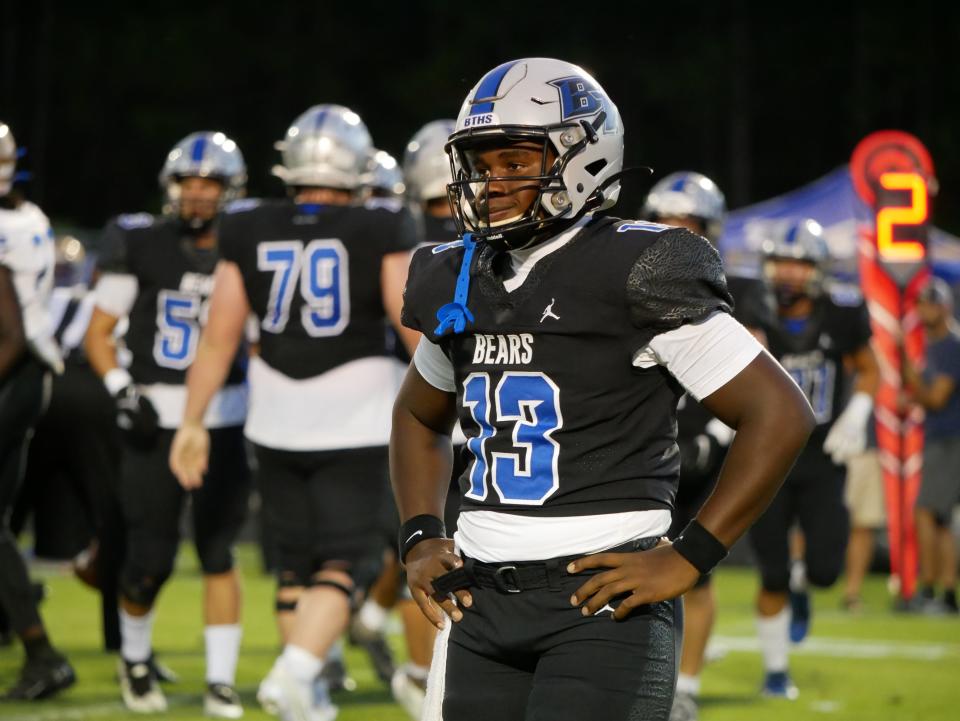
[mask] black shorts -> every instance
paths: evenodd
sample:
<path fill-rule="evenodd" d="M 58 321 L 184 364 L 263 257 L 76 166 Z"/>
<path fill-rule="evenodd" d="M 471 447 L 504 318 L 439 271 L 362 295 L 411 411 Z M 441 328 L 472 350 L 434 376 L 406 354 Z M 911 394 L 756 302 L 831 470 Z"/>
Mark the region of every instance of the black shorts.
<path fill-rule="evenodd" d="M 844 499 L 846 468 L 833 463 L 818 447 L 807 447 L 777 495 L 763 514 L 749 531 L 750 544 L 759 564 L 763 589 L 775 592 L 786 592 L 789 588 L 790 565 L 789 532 L 797 522 L 805 537 L 805 559 L 807 578 L 814 586 L 827 587 L 834 583 L 842 570 L 846 545 L 849 533 L 849 515 Z"/>
<path fill-rule="evenodd" d="M 672 704 L 679 655 L 681 602 L 672 600 L 637 608 L 624 622 L 612 622 L 608 610 L 586 619 L 568 600 L 591 574 L 568 575 L 565 570 L 567 559 L 561 559 L 548 577 L 550 586 L 516 593 L 489 587 L 471 587 L 474 604 L 464 611 L 464 619 L 453 625 L 447 649 L 444 685 L 443 717 L 460 721 L 629 721 L 667 721 Z M 657 539 L 646 539 L 631 547 L 651 548 Z"/>
<path fill-rule="evenodd" d="M 33 429 L 43 411 L 49 369 L 28 355 L 20 359 L 4 378 L 0 378 L 0 523 L 7 524 L 22 481 L 28 443 Z"/>
<path fill-rule="evenodd" d="M 180 525 L 183 506 L 188 494 L 180 485 L 169 469 L 168 458 L 174 431 L 163 429 L 150 449 L 139 449 L 124 443 L 121 465 L 121 503 L 127 527 L 128 549 L 124 576 L 132 581 L 145 577 L 162 577 L 171 572 L 180 538 Z M 233 567 L 232 547 L 246 517 L 250 486 L 250 478 L 242 427 L 237 426 L 211 430 L 209 467 L 201 488 L 190 493 L 194 538 L 202 570 L 209 574 L 226 572 Z"/>
<path fill-rule="evenodd" d="M 323 451 L 290 451 L 271 449 L 257 445 L 258 479 L 266 532 L 276 545 L 279 572 L 305 581 L 324 567 L 347 567 L 360 586 L 372 580 L 370 575 L 379 564 L 383 549 L 383 533 L 384 505 L 390 502 L 387 447 L 377 447 Z"/>

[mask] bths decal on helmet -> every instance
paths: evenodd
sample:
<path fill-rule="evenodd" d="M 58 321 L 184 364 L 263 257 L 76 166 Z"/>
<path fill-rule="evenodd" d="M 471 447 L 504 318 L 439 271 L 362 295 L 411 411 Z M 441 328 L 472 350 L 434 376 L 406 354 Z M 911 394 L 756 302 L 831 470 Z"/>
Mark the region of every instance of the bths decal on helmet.
<path fill-rule="evenodd" d="M 530 58 L 507 62 L 488 72 L 468 95 L 457 118 L 456 129 L 446 146 L 452 179 L 447 188 L 460 233 L 470 232 L 477 239 L 501 249 L 519 249 L 545 235 L 557 233 L 590 211 L 613 207 L 619 195 L 619 176 L 623 160 L 623 128 L 619 113 L 600 85 L 584 69 L 558 59 Z M 468 153 L 483 148 L 500 148 L 518 144 L 542 149 L 541 171 L 535 175 L 497 177 L 472 170 Z M 491 224 L 489 208 L 480 200 L 488 196 L 490 182 L 524 182 L 539 192 L 522 215 Z"/>
<path fill-rule="evenodd" d="M 274 166 L 272 172 L 290 188 L 319 187 L 355 191 L 361 189 L 373 168 L 375 150 L 369 132 L 358 114 L 343 106 L 328 103 L 311 107 L 295 119 L 288 129 L 284 139 L 275 143 L 275 148 L 282 153 L 282 164 Z"/>

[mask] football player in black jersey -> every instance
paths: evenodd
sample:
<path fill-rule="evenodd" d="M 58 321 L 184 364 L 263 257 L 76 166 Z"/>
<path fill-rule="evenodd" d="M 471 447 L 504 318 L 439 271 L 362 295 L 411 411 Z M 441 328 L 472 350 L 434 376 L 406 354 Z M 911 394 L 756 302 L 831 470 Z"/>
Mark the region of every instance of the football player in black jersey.
<path fill-rule="evenodd" d="M 826 286 L 823 269 L 829 256 L 821 227 L 813 220 L 802 219 L 773 224 L 766 229 L 762 248 L 767 291 L 754 302 L 744 301 L 746 321 L 763 329 L 771 353 L 777 358 L 811 402 L 817 424 L 809 442 L 776 498 L 750 531 L 750 540 L 760 567 L 761 585 L 757 603 L 759 636 L 765 672 L 763 694 L 774 697 L 796 698 L 798 692 L 788 673 L 788 638 L 802 640 L 809 622 L 809 599 L 805 591 L 806 581 L 821 588 L 831 586 L 841 572 L 849 530 L 848 515 L 844 500 L 845 462 L 865 449 L 879 369 L 869 344 L 871 333 L 867 311 L 858 289 Z M 791 579 L 790 532 L 796 522 L 803 536 L 805 579 Z"/>
<path fill-rule="evenodd" d="M 182 488 L 167 466 L 167 455 L 186 402 L 185 373 L 193 361 L 213 282 L 212 274 L 219 255 L 214 223 L 219 207 L 241 195 L 246 178 L 244 162 L 236 144 L 222 133 L 202 132 L 188 135 L 170 151 L 159 178 L 168 198 L 164 216 L 123 215 L 108 225 L 104 242 L 109 255 L 96 288 L 96 306 L 85 338 L 88 359 L 116 401 L 117 419 L 125 439 L 121 468 L 121 502 L 127 527 L 127 554 L 121 576 L 121 686 L 124 703 L 134 712 L 164 711 L 166 704 L 152 659 L 152 630 L 156 597 L 173 570 L 178 546 L 180 517 L 188 492 L 191 497 L 195 544 L 203 573 L 207 692 L 203 703 L 207 715 L 236 719 L 243 713 L 234 685 L 241 636 L 239 578 L 231 548 L 245 517 L 249 484 L 242 428 L 246 412 L 243 359 L 238 353 L 231 360 L 228 383 L 203 420 L 213 435 L 210 470 L 202 487 Z M 125 369 L 112 337 L 118 322 L 126 316 L 129 324 L 122 340 L 131 357 Z"/>
<path fill-rule="evenodd" d="M 400 550 L 414 598 L 434 624 L 451 629 L 434 658 L 424 718 L 477 719 L 576 721 L 637 718 L 666 720 L 672 706 L 678 650 L 678 598 L 714 567 L 769 502 L 813 427 L 809 405 L 789 378 L 746 329 L 733 319 L 720 258 L 708 241 L 684 229 L 593 215 L 616 202 L 623 155 L 623 130 L 617 110 L 600 86 L 582 68 L 557 60 L 535 58 L 504 63 L 486 74 L 467 96 L 448 146 L 454 178 L 449 190 L 464 237 L 457 243 L 419 250 L 412 259 L 402 320 L 424 334 L 394 408 L 390 474 L 401 515 Z M 676 404 L 684 388 L 737 432 L 713 495 L 673 545 L 666 541 L 677 484 Z M 450 474 L 449 433 L 458 415 L 468 440 L 469 464 L 461 479 L 462 503 L 455 540 L 447 538 L 441 517 Z"/>
<path fill-rule="evenodd" d="M 372 155 L 372 140 L 359 116 L 340 105 L 318 105 L 297 117 L 280 144 L 284 163 L 275 170 L 289 187 L 289 199 L 256 203 L 228 212 L 221 221 L 222 260 L 218 266 L 210 313 L 188 380 L 189 397 L 184 419 L 171 452 L 171 466 L 186 486 L 199 482 L 206 467 L 208 435 L 199 421 L 211 397 L 224 380 L 250 311 L 260 319 L 260 354 L 250 362 L 251 403 L 245 433 L 255 446 L 264 518 L 278 544 L 279 567 L 278 610 L 296 610 L 284 634 L 286 646 L 257 693 L 264 707 L 287 718 L 332 719 L 336 712 L 318 679 L 330 649 L 346 628 L 352 604 L 378 573 L 382 552 L 382 504 L 388 500 L 386 460 L 391 406 L 397 383 L 396 362 L 387 355 L 384 328 L 385 318 L 401 329 L 405 344 L 415 348 L 417 335 L 400 325 L 401 294 L 416 233 L 407 210 L 357 203 Z"/>
<path fill-rule="evenodd" d="M 667 536 L 675 539 L 696 515 L 713 489 L 722 464 L 725 451 L 732 438 L 731 429 L 712 416 L 700 403 L 684 393 L 678 404 L 678 444 L 681 462 L 679 483 L 672 523 Z M 716 244 L 721 233 L 726 211 L 725 197 L 713 181 L 702 174 L 682 171 L 669 174 L 655 184 L 645 200 L 641 213 L 646 219 L 672 226 L 684 227 Z M 684 597 L 684 619 L 683 642 L 676 693 L 669 721 L 697 721 L 700 677 L 707 645 L 716 615 L 716 600 L 711 582 L 712 574 L 704 574 Z M 739 307 L 743 290 L 759 281 L 727 276 L 728 289 Z"/>

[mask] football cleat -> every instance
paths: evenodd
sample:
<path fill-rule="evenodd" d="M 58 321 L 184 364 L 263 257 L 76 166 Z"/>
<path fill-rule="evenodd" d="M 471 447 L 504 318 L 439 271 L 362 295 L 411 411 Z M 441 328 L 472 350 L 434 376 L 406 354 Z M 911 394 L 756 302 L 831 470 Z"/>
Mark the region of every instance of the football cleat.
<path fill-rule="evenodd" d="M 396 669 L 392 652 L 382 632 L 371 629 L 360 622 L 359 618 L 355 618 L 350 628 L 349 639 L 351 643 L 361 648 L 367 653 L 376 674 L 382 683 L 390 684 Z"/>
<path fill-rule="evenodd" d="M 118 671 L 120 680 L 122 698 L 127 709 L 133 712 L 146 714 L 163 712 L 167 710 L 167 701 L 158 683 L 156 676 L 148 662 L 129 662 L 120 658 Z"/>
<path fill-rule="evenodd" d="M 257 694 L 258 701 L 267 713 L 277 716 L 284 721 L 334 721 L 338 713 L 338 707 L 331 702 L 327 685 L 320 677 L 310 686 L 304 686 L 289 674 L 278 658 L 270 671 L 260 684 Z"/>
<path fill-rule="evenodd" d="M 204 714 L 209 717 L 225 719 L 240 719 L 243 715 L 243 710 L 239 696 L 234 688 L 230 685 L 218 683 L 209 683 L 204 698 Z"/>
<path fill-rule="evenodd" d="M 761 692 L 761 695 L 766 698 L 780 698 L 788 700 L 795 700 L 799 697 L 799 692 L 797 688 L 792 682 L 787 672 L 767 672 Z"/>
<path fill-rule="evenodd" d="M 357 683 L 349 674 L 342 658 L 331 658 L 325 662 L 320 674 L 318 678 L 323 681 L 331 692 L 345 691 L 350 692 L 355 691 L 357 687 Z"/>
<path fill-rule="evenodd" d="M 427 678 L 425 674 L 413 672 L 409 665 L 404 665 L 397 669 L 391 680 L 391 689 L 394 699 L 408 714 L 414 720 L 422 718 L 426 691 Z"/>
<path fill-rule="evenodd" d="M 791 591 L 789 595 L 791 611 L 791 617 L 789 629 L 789 635 L 791 642 L 796 644 L 800 643 L 805 639 L 809 632 L 811 617 L 811 609 L 809 592 L 805 591 Z"/>
<path fill-rule="evenodd" d="M 3 696 L 4 700 L 17 701 L 30 701 L 44 699 L 73 685 L 76 680 L 74 670 L 63 656 L 57 654 L 50 657 L 26 662 L 22 668 L 19 678 L 16 682 Z"/>

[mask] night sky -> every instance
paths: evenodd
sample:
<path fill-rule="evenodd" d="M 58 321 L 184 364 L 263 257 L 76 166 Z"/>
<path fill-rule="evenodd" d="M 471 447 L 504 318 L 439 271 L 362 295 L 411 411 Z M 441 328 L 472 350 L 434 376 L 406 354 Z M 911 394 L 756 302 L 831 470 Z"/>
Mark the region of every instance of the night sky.
<path fill-rule="evenodd" d="M 313 104 L 336 101 L 362 115 L 377 145 L 400 157 L 406 141 L 425 121 L 455 116 L 468 90 L 489 68 L 515 57 L 542 55 L 573 61 L 592 72 L 621 110 L 626 129 L 627 163 L 653 166 L 655 179 L 677 169 L 699 170 L 717 180 L 733 208 L 795 188 L 846 162 L 857 141 L 873 130 L 894 127 L 916 133 L 932 152 L 942 188 L 933 210 L 936 224 L 960 233 L 960 10 L 934 11 L 934 2 L 808 4 L 803 10 L 747 2 L 363 3 L 208 2 L 119 4 L 0 1 L 0 115 L 30 152 L 22 165 L 36 176 L 26 189 L 54 220 L 96 229 L 116 213 L 159 209 L 158 172 L 167 151 L 179 138 L 195 130 L 223 130 L 238 142 L 248 162 L 250 195 L 278 195 L 284 190 L 268 172 L 279 156 L 272 146 L 298 114 Z M 652 179 L 628 179 L 616 213 L 633 215 Z"/>

